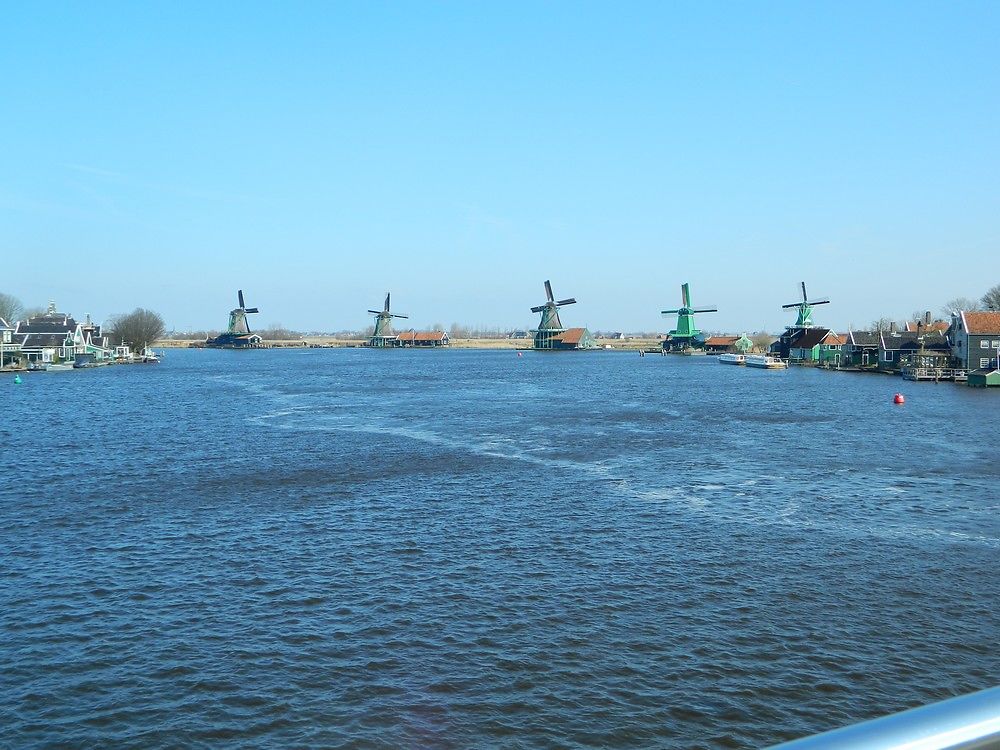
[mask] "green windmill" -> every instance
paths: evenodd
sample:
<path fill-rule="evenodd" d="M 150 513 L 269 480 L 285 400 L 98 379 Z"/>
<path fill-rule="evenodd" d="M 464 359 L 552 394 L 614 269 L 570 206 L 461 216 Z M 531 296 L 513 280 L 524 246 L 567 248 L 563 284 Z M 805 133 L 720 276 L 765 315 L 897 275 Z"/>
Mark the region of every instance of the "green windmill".
<path fill-rule="evenodd" d="M 387 291 L 383 310 L 380 311 L 372 310 L 367 311 L 375 316 L 375 323 L 374 332 L 369 341 L 370 346 L 379 348 L 396 346 L 398 343 L 398 336 L 392 332 L 392 318 L 408 319 L 408 315 L 396 314 L 390 312 L 390 293 Z"/>
<path fill-rule="evenodd" d="M 717 308 L 711 307 L 693 307 L 691 303 L 689 284 L 684 282 L 681 287 L 682 306 L 676 309 L 661 311 L 663 316 L 677 314 L 677 320 L 676 329 L 669 332 L 670 338 L 664 341 L 663 348 L 668 349 L 681 350 L 704 347 L 705 338 L 701 331 L 695 327 L 694 313 L 718 312 Z"/>
<path fill-rule="evenodd" d="M 799 328 L 807 328 L 813 326 L 812 319 L 812 308 L 817 305 L 826 304 L 830 303 L 829 299 L 825 298 L 814 300 L 809 300 L 807 295 L 805 282 L 803 280 L 801 287 L 802 300 L 799 302 L 782 305 L 782 309 L 793 308 L 798 308 L 798 316 L 794 327 Z"/>
<path fill-rule="evenodd" d="M 530 312 L 541 313 L 540 322 L 534 336 L 534 348 L 539 349 L 553 348 L 555 338 L 566 330 L 561 322 L 558 311 L 559 307 L 576 303 L 575 298 L 569 298 L 557 301 L 555 300 L 550 281 L 546 280 L 544 284 L 547 300 L 543 305 L 532 307 Z"/>
<path fill-rule="evenodd" d="M 747 337 L 746 333 L 743 333 L 739 339 L 735 342 L 735 346 L 740 353 L 745 355 L 752 349 L 754 345 L 752 340 Z"/>

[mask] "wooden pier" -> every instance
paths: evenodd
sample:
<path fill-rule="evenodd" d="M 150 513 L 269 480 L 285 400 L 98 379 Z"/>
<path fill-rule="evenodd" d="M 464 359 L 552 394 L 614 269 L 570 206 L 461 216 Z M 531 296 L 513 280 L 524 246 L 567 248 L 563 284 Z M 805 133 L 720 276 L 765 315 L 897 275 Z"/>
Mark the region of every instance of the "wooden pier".
<path fill-rule="evenodd" d="M 902 369 L 901 374 L 904 379 L 912 381 L 931 381 L 938 382 L 942 381 L 959 382 L 966 382 L 968 377 L 967 370 L 956 368 L 916 367 L 906 367 Z"/>

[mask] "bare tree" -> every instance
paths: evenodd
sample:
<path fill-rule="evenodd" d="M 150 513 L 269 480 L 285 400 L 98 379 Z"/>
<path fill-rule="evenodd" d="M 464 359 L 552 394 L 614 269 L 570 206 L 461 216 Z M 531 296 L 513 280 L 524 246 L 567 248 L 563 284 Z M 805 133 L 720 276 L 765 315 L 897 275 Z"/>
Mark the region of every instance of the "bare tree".
<path fill-rule="evenodd" d="M 20 320 L 24 310 L 23 306 L 19 299 L 9 294 L 0 293 L 0 317 L 10 323 Z"/>
<path fill-rule="evenodd" d="M 766 332 L 762 332 L 752 335 L 750 338 L 753 343 L 754 351 L 765 352 L 773 342 L 778 339 L 774 336 Z"/>
<path fill-rule="evenodd" d="M 868 329 L 870 331 L 888 331 L 896 323 L 893 319 L 883 316 L 871 323 Z"/>
<path fill-rule="evenodd" d="M 942 309 L 943 318 L 949 321 L 953 313 L 964 311 L 978 311 L 983 309 L 978 301 L 968 298 L 962 297 L 958 297 L 947 302 Z"/>
<path fill-rule="evenodd" d="M 166 329 L 163 319 L 158 313 L 141 308 L 136 308 L 133 312 L 112 317 L 110 325 L 111 330 L 110 337 L 112 342 L 117 343 L 122 340 L 135 351 L 141 351 L 163 337 Z"/>
<path fill-rule="evenodd" d="M 984 308 L 991 311 L 1000 311 L 1000 284 L 998 284 L 989 289 L 983 296 L 981 301 Z"/>

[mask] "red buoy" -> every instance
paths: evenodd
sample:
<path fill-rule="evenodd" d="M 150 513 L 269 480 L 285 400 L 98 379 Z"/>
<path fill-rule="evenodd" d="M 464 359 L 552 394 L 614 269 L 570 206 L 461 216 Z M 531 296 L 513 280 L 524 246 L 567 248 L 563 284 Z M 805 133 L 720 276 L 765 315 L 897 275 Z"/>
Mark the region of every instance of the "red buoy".
<path fill-rule="evenodd" d="M 905 398 L 902 393 L 897 393 L 894 395 L 893 402 L 896 404 L 905 404 Z"/>

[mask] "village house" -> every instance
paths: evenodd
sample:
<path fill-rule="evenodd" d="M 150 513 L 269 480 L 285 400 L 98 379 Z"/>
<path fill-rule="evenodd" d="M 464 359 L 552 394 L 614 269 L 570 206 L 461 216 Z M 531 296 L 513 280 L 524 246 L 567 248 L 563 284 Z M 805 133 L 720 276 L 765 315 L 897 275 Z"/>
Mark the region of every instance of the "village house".
<path fill-rule="evenodd" d="M 20 362 L 21 356 L 21 350 L 19 345 L 15 343 L 14 338 L 15 327 L 10 324 L 4 319 L 0 317 L 0 368 L 10 364 Z"/>
<path fill-rule="evenodd" d="M 820 359 L 820 353 L 822 344 L 832 332 L 828 329 L 820 327 L 813 327 L 799 329 L 799 335 L 787 338 L 788 352 L 787 357 L 790 362 L 807 363 L 818 363 Z M 778 340 L 777 345 L 781 346 L 781 339 Z"/>
<path fill-rule="evenodd" d="M 79 323 L 70 314 L 58 312 L 54 303 L 50 303 L 46 312 L 18 323 L 12 334 L 12 342 L 18 346 L 29 363 L 42 363 L 84 361 L 103 361 L 111 356 L 107 337 L 102 333 L 101 326 L 92 323 L 89 319 L 84 323 Z"/>
<path fill-rule="evenodd" d="M 449 337 L 447 333 L 443 331 L 408 331 L 397 334 L 398 346 L 406 347 L 410 346 L 417 347 L 436 347 L 449 345 Z"/>
<path fill-rule="evenodd" d="M 849 331 L 845 336 L 845 341 L 841 348 L 841 367 L 875 367 L 878 362 L 878 355 L 880 343 L 880 333 L 871 331 Z"/>
<path fill-rule="evenodd" d="M 948 330 L 948 337 L 952 356 L 959 366 L 967 370 L 990 368 L 994 365 L 1000 349 L 1000 311 L 973 312 L 967 311 L 955 314 Z"/>
<path fill-rule="evenodd" d="M 705 350 L 707 354 L 737 353 L 738 349 L 736 345 L 740 338 L 739 336 L 710 336 L 705 341 Z"/>
<path fill-rule="evenodd" d="M 928 367 L 941 367 L 947 364 L 947 357 L 949 350 L 947 339 L 940 330 L 928 330 L 921 333 L 889 330 L 881 333 L 879 341 L 878 359 L 881 370 L 898 371 L 907 366 Z"/>

